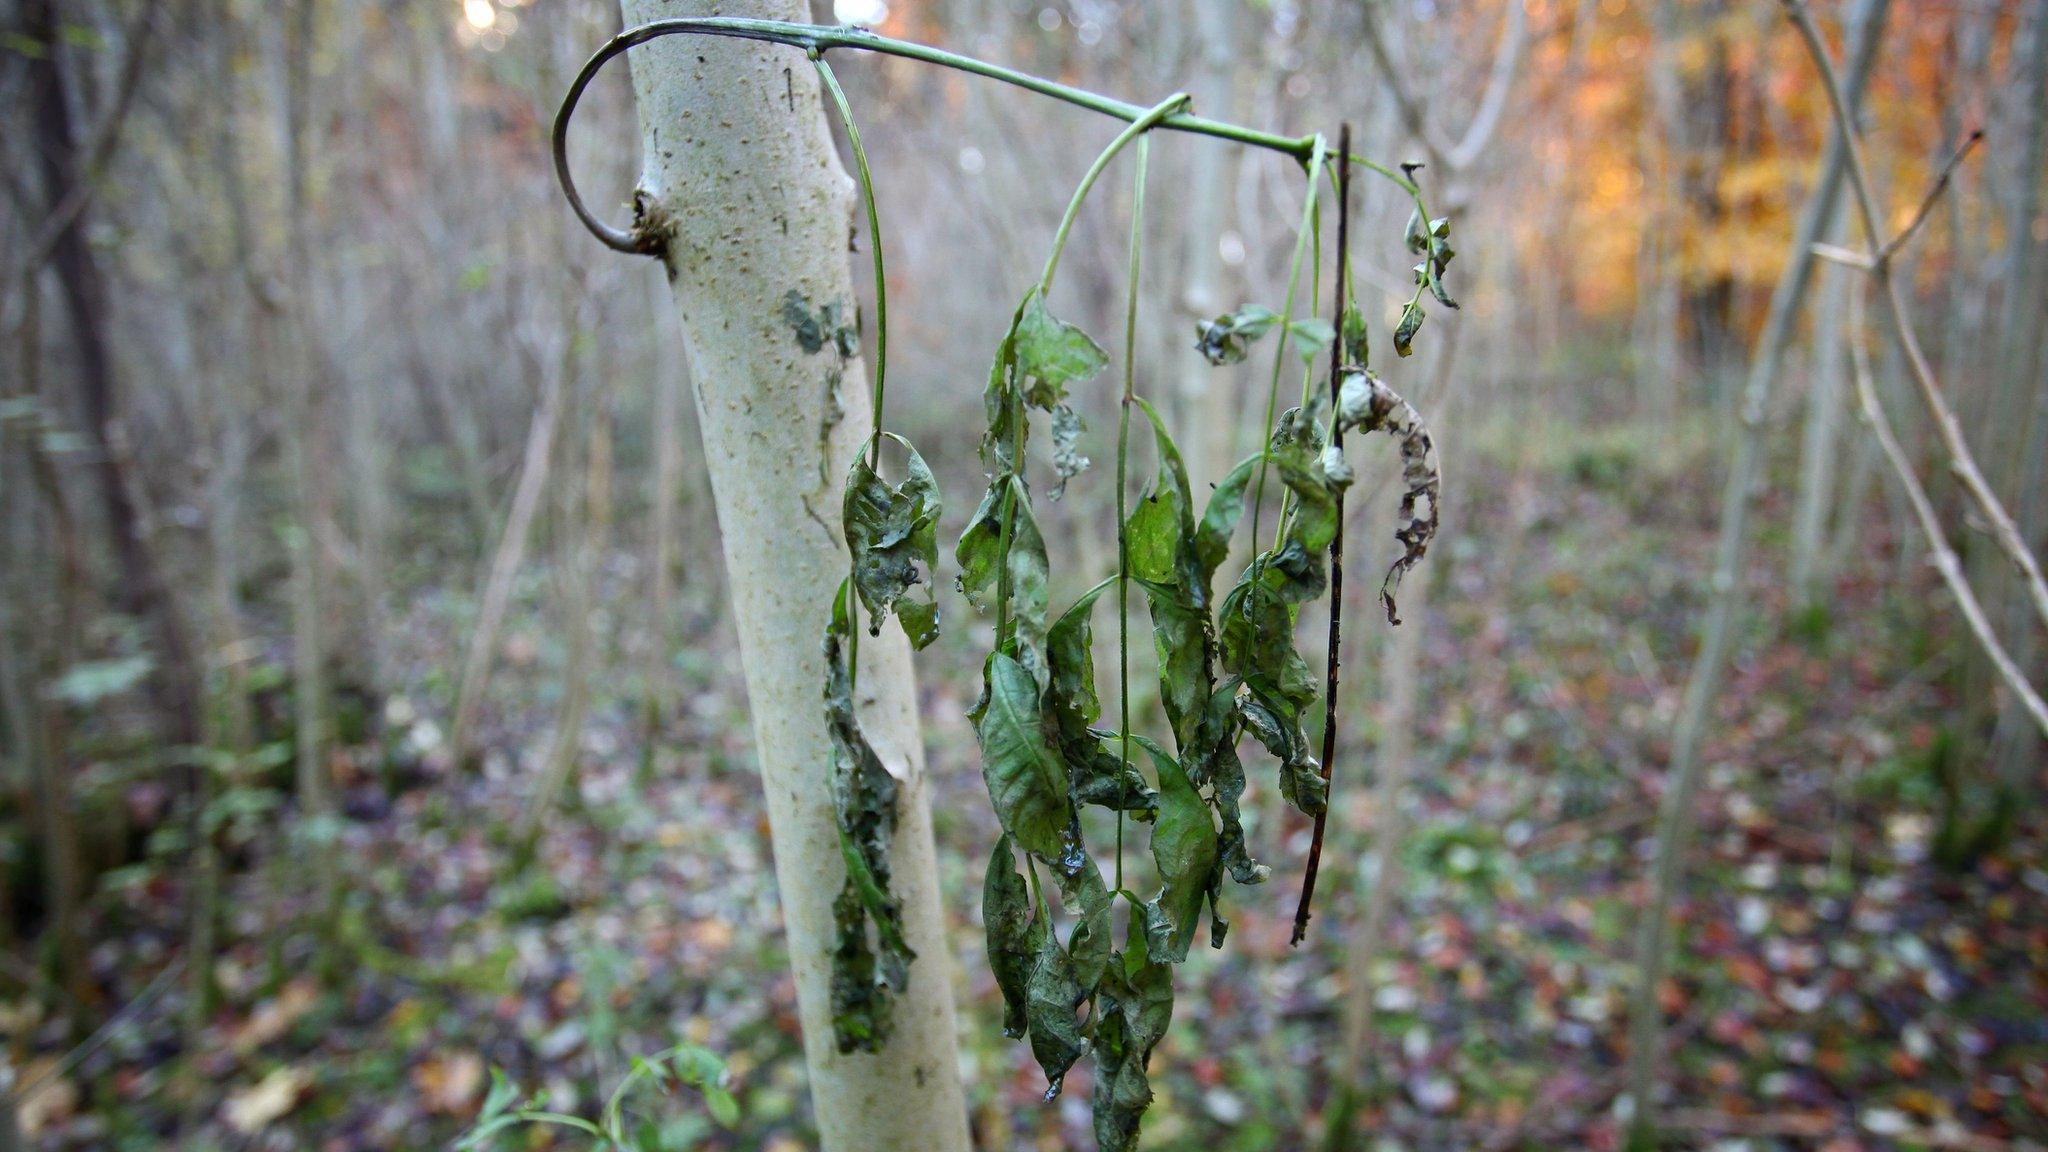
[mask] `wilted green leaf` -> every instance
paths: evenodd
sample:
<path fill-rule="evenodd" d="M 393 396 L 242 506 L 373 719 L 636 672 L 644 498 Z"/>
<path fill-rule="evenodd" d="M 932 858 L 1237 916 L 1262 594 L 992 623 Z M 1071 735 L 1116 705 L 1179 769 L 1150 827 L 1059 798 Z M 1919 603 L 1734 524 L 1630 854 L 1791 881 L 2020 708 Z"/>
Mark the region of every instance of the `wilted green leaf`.
<path fill-rule="evenodd" d="M 1327 807 L 1327 783 L 1321 776 L 1321 764 L 1311 752 L 1301 721 L 1301 707 L 1291 700 L 1277 699 L 1270 695 L 1255 693 L 1239 702 L 1246 728 L 1280 763 L 1280 789 L 1283 799 L 1308 815 L 1321 815 Z"/>
<path fill-rule="evenodd" d="M 1323 558 L 1335 531 L 1348 471 L 1332 476 L 1331 465 L 1343 466 L 1325 454 L 1315 411 L 1291 410 L 1276 427 L 1270 450 L 1292 498 L 1280 546 L 1259 556 L 1225 599 L 1221 612 L 1221 666 L 1243 684 L 1248 698 L 1238 702 L 1238 716 L 1257 739 L 1280 760 L 1282 795 L 1311 816 L 1321 812 L 1327 803 L 1319 769 L 1301 725 L 1304 708 L 1317 696 L 1317 678 L 1293 646 L 1297 604 L 1320 595 L 1328 587 Z M 1225 825 L 1226 842 L 1234 831 Z M 1233 875 L 1239 871 L 1233 854 Z"/>
<path fill-rule="evenodd" d="M 1138 401 L 1153 428 L 1160 469 L 1130 515 L 1125 534 L 1132 575 L 1146 592 L 1158 660 L 1161 696 L 1178 743 L 1185 745 L 1193 736 L 1194 724 L 1213 681 L 1213 632 L 1208 610 L 1208 582 L 1203 576 L 1189 486 L 1183 462 L 1162 419 L 1150 404 Z"/>
<path fill-rule="evenodd" d="M 956 582 L 956 588 L 978 608 L 986 609 L 989 605 L 988 593 L 996 584 L 1001 563 L 1000 554 L 1002 502 L 1008 484 L 998 481 L 990 485 L 956 544 L 955 558 L 961 570 Z"/>
<path fill-rule="evenodd" d="M 1080 866 L 1068 874 L 1060 876 L 1060 888 L 1067 911 L 1078 918 L 1069 941 L 1068 952 L 1074 976 L 1078 984 L 1085 989 L 1093 989 L 1100 981 L 1111 956 L 1112 938 L 1111 910 L 1112 899 L 1095 864 L 1084 855 Z"/>
<path fill-rule="evenodd" d="M 876 959 L 867 933 L 865 904 L 850 880 L 835 898 L 833 906 L 835 930 L 830 983 L 835 1044 L 841 1052 L 876 1051 L 886 1042 L 892 1026 L 890 1001 L 877 977 Z"/>
<path fill-rule="evenodd" d="M 1344 307 L 1341 326 L 1342 354 L 1345 364 L 1364 366 L 1369 363 L 1369 335 L 1367 323 L 1363 313 L 1353 301 Z"/>
<path fill-rule="evenodd" d="M 985 665 L 985 688 L 971 715 L 981 748 L 985 781 L 1001 825 L 1024 848 L 1048 859 L 1058 858 L 1065 849 L 1071 810 L 1065 764 L 1048 740 L 1039 706 L 1040 691 L 1037 682 L 1015 659 L 1002 652 L 991 653 Z"/>
<path fill-rule="evenodd" d="M 1194 934 L 1203 903 L 1220 881 L 1218 837 L 1209 810 L 1180 765 L 1169 757 L 1153 756 L 1160 783 L 1159 811 L 1150 846 L 1163 886 L 1155 901 L 1171 928 L 1170 935 L 1148 941 L 1153 952 L 1176 964 L 1185 959 Z"/>
<path fill-rule="evenodd" d="M 1317 318 L 1301 318 L 1290 323 L 1289 330 L 1296 355 L 1306 362 L 1312 361 L 1335 339 L 1335 332 L 1330 322 Z"/>
<path fill-rule="evenodd" d="M 1076 1011 L 1088 994 L 1076 978 L 1070 957 L 1060 946 L 1056 936 L 1048 931 L 1034 932 L 1037 947 L 1026 990 L 1030 1040 L 1033 1053 L 1048 1079 L 1047 1101 L 1059 1095 L 1066 1072 L 1087 1049 Z"/>
<path fill-rule="evenodd" d="M 1242 460 L 1214 486 L 1195 535 L 1195 555 L 1206 592 L 1215 571 L 1227 557 L 1231 539 L 1242 516 L 1248 485 L 1258 466 L 1266 457 L 1262 454 Z"/>
<path fill-rule="evenodd" d="M 1133 812 L 1146 820 L 1156 805 L 1156 795 L 1139 773 L 1125 765 L 1090 726 L 1100 717 L 1101 707 L 1095 684 L 1091 618 L 1095 603 L 1114 581 L 1105 581 L 1086 593 L 1053 624 L 1048 633 L 1047 652 L 1050 680 L 1043 699 L 1045 715 L 1051 724 L 1061 754 L 1067 762 L 1072 799 L 1077 804 L 1091 804 Z"/>
<path fill-rule="evenodd" d="M 1002 521 L 1006 510 L 1010 521 L 1007 558 L 1008 590 L 1008 631 L 997 639 L 998 647 L 1012 653 L 1041 684 L 1045 678 L 1043 654 L 1049 573 L 1043 539 L 1031 514 L 1028 493 L 1019 479 L 1013 477 L 991 486 L 956 546 L 956 558 L 961 566 L 958 588 L 980 607 L 989 604 L 988 591 L 1000 583 L 1004 562 Z"/>
<path fill-rule="evenodd" d="M 1277 313 L 1262 305 L 1247 304 L 1234 311 L 1196 325 L 1197 347 L 1213 366 L 1240 363 L 1245 359 L 1250 345 L 1274 326 L 1280 319 Z"/>
<path fill-rule="evenodd" d="M 1067 384 L 1089 380 L 1108 367 L 1107 353 L 1080 328 L 1051 315 L 1036 288 L 1025 299 L 1015 331 L 1016 378 L 1028 403 L 1050 412 L 1065 401 Z"/>
<path fill-rule="evenodd" d="M 1032 935 L 1033 919 L 1031 902 L 1025 880 L 1015 867 L 1013 838 L 1006 834 L 998 840 L 986 872 L 983 897 L 983 916 L 989 961 L 1005 1003 L 1003 1033 L 1013 1039 L 1024 1037 L 1027 1030 L 1026 989 L 1038 944 Z"/>
<path fill-rule="evenodd" d="M 1397 354 L 1405 358 L 1412 354 L 1412 341 L 1422 325 L 1425 316 L 1419 305 L 1411 300 L 1404 307 L 1393 338 Z"/>
<path fill-rule="evenodd" d="M 1099 999 L 1093 1105 L 1095 1135 L 1101 1152 L 1128 1152 L 1136 1147 L 1141 1119 L 1152 1098 L 1147 1071 L 1149 1057 L 1171 1023 L 1173 998 L 1170 967 L 1149 958 L 1143 934 L 1132 933 L 1114 980 L 1105 980 Z"/>
<path fill-rule="evenodd" d="M 854 585 L 871 618 L 870 634 L 878 634 L 891 609 L 920 583 L 925 587 L 923 597 L 902 604 L 900 621 L 914 648 L 922 649 L 936 637 L 937 609 L 931 590 L 931 577 L 937 566 L 936 526 L 941 509 L 938 486 L 926 463 L 908 441 L 891 433 L 883 433 L 903 446 L 907 454 L 906 479 L 892 488 L 870 466 L 865 455 L 858 456 L 850 469 L 843 500 L 843 529 L 852 556 Z"/>
<path fill-rule="evenodd" d="M 1089 466 L 1090 460 L 1079 452 L 1079 436 L 1085 429 L 1085 423 L 1069 404 L 1061 403 L 1052 409 L 1052 430 L 1055 472 L 1058 478 L 1048 494 L 1055 502 L 1063 496 L 1067 482 Z"/>

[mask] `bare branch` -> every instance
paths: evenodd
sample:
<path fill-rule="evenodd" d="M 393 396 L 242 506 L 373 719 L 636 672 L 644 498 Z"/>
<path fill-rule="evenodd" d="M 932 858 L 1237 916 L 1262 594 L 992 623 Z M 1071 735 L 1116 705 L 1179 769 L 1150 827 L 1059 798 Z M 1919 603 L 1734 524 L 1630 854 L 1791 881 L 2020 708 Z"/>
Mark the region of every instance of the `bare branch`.
<path fill-rule="evenodd" d="M 1826 243 L 1814 243 L 1809 250 L 1817 257 L 1841 265 L 1863 271 L 1875 270 L 1876 263 L 1865 253 Z"/>
<path fill-rule="evenodd" d="M 1939 199 L 1950 185 L 1955 170 L 1984 135 L 1982 129 L 1974 129 L 1946 162 L 1927 192 L 1913 218 L 1901 232 L 1886 244 L 1879 257 L 1882 261 L 1888 259 L 1904 246 L 1922 225 Z"/>
<path fill-rule="evenodd" d="M 1504 3 L 1503 28 L 1489 73 L 1488 86 L 1466 130 L 1455 146 L 1446 145 L 1429 127 L 1423 103 L 1414 94 L 1394 62 L 1370 1 L 1360 6 L 1360 18 L 1366 44 L 1393 97 L 1404 127 L 1421 143 L 1431 164 L 1438 168 L 1446 179 L 1472 165 L 1490 140 L 1504 112 L 1527 38 L 1525 5 L 1518 0 Z"/>
<path fill-rule="evenodd" d="M 1850 178 L 1868 243 L 1869 272 L 1880 284 L 1899 341 L 1918 389 L 1951 459 L 1951 467 L 1991 528 L 1992 535 L 2021 574 L 2040 620 L 2048 626 L 2048 582 L 2015 522 L 1980 470 L 1920 343 L 1908 313 L 1902 289 L 1889 272 L 1893 246 L 1881 241 L 1881 226 L 1853 118 L 1849 113 L 1837 72 L 1803 0 L 1781 0 L 1821 76 L 1846 150 Z M 1945 168 L 1938 184 L 1946 182 L 1954 161 Z"/>
<path fill-rule="evenodd" d="M 1364 3 L 1359 8 L 1361 25 L 1367 47 L 1393 99 L 1404 126 L 1423 148 L 1430 163 L 1442 170 L 1447 177 L 1453 166 L 1449 153 L 1430 130 L 1422 107 L 1409 88 L 1400 70 L 1396 67 L 1378 23 L 1374 3 Z"/>
<path fill-rule="evenodd" d="M 1902 485 L 1931 550 L 1931 561 L 1953 594 L 1975 638 L 2042 731 L 2048 735 L 2048 708 L 1998 639 L 1945 534 L 1941 521 L 1882 407 L 1875 389 L 1864 343 L 1865 305 L 1860 291 L 1852 296 L 1851 347 L 1854 379 L 1863 415 Z"/>
<path fill-rule="evenodd" d="M 1526 5 L 1520 0 L 1508 0 L 1505 4 L 1505 24 L 1490 73 L 1488 85 L 1480 104 L 1464 134 L 1447 158 L 1452 169 L 1462 170 L 1476 161 L 1495 131 L 1503 113 L 1526 41 Z"/>

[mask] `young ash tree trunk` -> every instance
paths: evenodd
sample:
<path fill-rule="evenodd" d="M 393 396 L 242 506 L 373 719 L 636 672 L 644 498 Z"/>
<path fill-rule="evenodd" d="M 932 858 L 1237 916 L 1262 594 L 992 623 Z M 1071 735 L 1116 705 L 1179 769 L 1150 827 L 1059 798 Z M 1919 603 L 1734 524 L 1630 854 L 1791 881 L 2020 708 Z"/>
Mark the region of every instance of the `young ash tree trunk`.
<path fill-rule="evenodd" d="M 1838 131 L 1829 138 L 1815 186 L 1802 213 L 1785 273 L 1775 288 L 1731 427 L 1732 459 L 1724 487 L 1714 569 L 1707 583 L 1708 608 L 1671 739 L 1670 764 L 1658 815 L 1646 906 L 1636 924 L 1635 983 L 1629 1004 L 1630 1031 L 1624 1082 L 1630 1107 L 1628 1149 L 1643 1152 L 1659 1147 L 1655 1098 L 1665 1040 L 1660 992 L 1673 946 L 1669 918 L 1682 877 L 1699 777 L 1701 748 L 1712 722 L 1712 710 L 1732 649 L 1737 645 L 1745 596 L 1744 580 L 1752 505 L 1763 476 L 1763 445 L 1769 403 L 1814 267 L 1812 248 L 1831 228 L 1848 160 L 1848 144 Z M 1882 37 L 1890 0 L 1860 0 L 1849 16 L 1847 101 L 1852 111 L 1860 106 Z"/>
<path fill-rule="evenodd" d="M 642 134 L 638 227 L 659 232 L 687 352 L 749 693 L 818 1128 L 826 1150 L 911 1149 L 954 1152 L 970 1146 L 957 1060 L 952 993 L 907 643 L 895 628 L 862 640 L 858 681 L 863 729 L 899 781 L 899 820 L 891 869 L 909 946 L 917 953 L 888 1044 L 875 1054 L 841 1054 L 834 1046 L 830 990 L 834 898 L 844 878 L 829 768 L 832 753 L 822 704 L 826 670 L 821 641 L 833 597 L 850 564 L 837 527 L 843 478 L 870 431 L 864 364 L 818 330 L 854 323 L 848 242 L 854 188 L 830 143 L 814 70 L 788 48 L 730 40 L 675 38 L 635 50 L 630 59 Z M 623 0 L 625 22 L 705 14 L 803 20 L 801 0 L 716 4 Z"/>

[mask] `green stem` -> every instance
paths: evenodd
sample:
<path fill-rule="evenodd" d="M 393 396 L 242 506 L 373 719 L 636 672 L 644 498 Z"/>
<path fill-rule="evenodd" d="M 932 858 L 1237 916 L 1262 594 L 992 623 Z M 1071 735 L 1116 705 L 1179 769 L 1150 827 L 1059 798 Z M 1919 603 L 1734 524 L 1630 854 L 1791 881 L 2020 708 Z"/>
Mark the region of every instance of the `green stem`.
<path fill-rule="evenodd" d="M 634 47 L 671 35 L 705 35 L 778 43 L 800 48 L 816 58 L 832 48 L 845 48 L 910 59 L 1000 81 L 1113 118 L 1134 122 L 1147 112 L 1140 106 L 937 48 L 880 36 L 860 28 L 830 27 L 793 22 L 717 17 L 658 19 L 621 32 L 593 54 L 573 80 L 556 115 L 551 141 L 557 176 L 574 211 L 592 233 L 615 250 L 639 253 L 658 252 L 653 240 L 606 225 L 586 208 L 568 171 L 567 129 L 582 93 L 605 64 Z M 1207 136 L 1285 154 L 1305 164 L 1323 147 L 1319 136 L 1291 137 L 1209 119 L 1183 111 L 1165 116 L 1156 126 L 1169 130 Z M 1414 201 L 1426 220 L 1429 216 L 1416 183 L 1398 170 L 1363 157 L 1346 158 L 1393 183 Z"/>
<path fill-rule="evenodd" d="M 819 55 L 814 58 L 814 65 L 835 105 L 847 136 L 858 174 L 871 243 L 876 319 L 876 346 L 872 392 L 872 427 L 869 446 L 870 467 L 878 470 L 888 350 L 886 279 L 882 229 L 868 159 L 849 103 L 829 64 Z"/>
<path fill-rule="evenodd" d="M 1325 164 L 1326 156 L 1323 138 L 1319 135 L 1313 138 L 1313 150 L 1309 159 L 1306 196 L 1283 299 L 1275 357 L 1269 381 L 1267 401 L 1259 448 L 1261 458 L 1255 482 L 1251 538 L 1255 542 L 1259 538 L 1269 458 L 1267 447 L 1277 412 L 1278 387 L 1287 356 L 1297 288 L 1304 257 L 1314 226 L 1319 174 Z"/>
<path fill-rule="evenodd" d="M 1309 224 L 1311 258 L 1309 316 L 1320 314 L 1320 279 L 1321 257 L 1320 232 L 1320 204 L 1311 204 Z M 1292 491 L 1282 491 L 1279 518 L 1271 547 L 1276 553 L 1283 545 L 1296 504 Z M 1312 357 L 1304 363 L 1304 377 L 1298 405 L 1306 417 L 1313 400 L 1314 369 Z M 1342 333 L 1333 330 L 1331 356 L 1337 356 Z"/>
<path fill-rule="evenodd" d="M 1084 175 L 1069 202 L 1058 227 L 1036 290 L 1041 300 L 1049 294 L 1061 253 L 1088 192 L 1116 155 L 1134 139 L 1139 139 L 1176 113 L 1190 98 L 1184 93 L 1178 93 L 1139 115 L 1105 147 Z M 999 564 L 998 577 L 996 641 L 1000 651 L 1008 626 L 1009 558 L 1015 509 L 1015 469 L 1021 465 L 1021 435 L 1026 416 L 1018 399 L 1017 410 L 1011 413 L 1013 436 L 1011 467 L 1004 493 L 998 549 Z"/>
<path fill-rule="evenodd" d="M 1130 770 L 1129 566 L 1126 500 L 1130 411 L 1135 401 L 1135 357 L 1145 198 L 1150 138 L 1140 140 L 1137 155 L 1128 264 L 1122 399 L 1119 409 L 1116 474 L 1116 502 L 1119 681 L 1119 798 L 1116 813 L 1115 889 L 1123 888 L 1124 811 L 1126 799 L 1122 791 Z"/>
<path fill-rule="evenodd" d="M 869 468 L 878 472 L 883 422 L 887 353 L 887 315 L 886 282 L 882 232 L 868 161 L 849 102 L 828 63 L 820 56 L 813 56 L 814 65 L 840 116 L 856 165 L 870 233 L 876 316 L 876 349 L 871 397 L 871 430 L 868 447 Z M 847 644 L 849 698 L 857 701 L 860 634 L 858 593 L 850 570 L 847 589 L 849 630 Z"/>
<path fill-rule="evenodd" d="M 995 649 L 1002 652 L 1009 626 L 1008 608 L 1011 586 L 1009 568 L 1009 559 L 1013 536 L 1015 476 L 1005 475 L 997 555 L 998 559 L 995 640 Z"/>
<path fill-rule="evenodd" d="M 1057 229 L 1038 286 L 1041 299 L 1049 295 L 1058 262 L 1083 202 L 1095 182 L 1122 148 L 1160 124 L 1192 99 L 1185 93 L 1175 93 L 1134 120 L 1101 152 L 1085 174 L 1071 197 Z"/>

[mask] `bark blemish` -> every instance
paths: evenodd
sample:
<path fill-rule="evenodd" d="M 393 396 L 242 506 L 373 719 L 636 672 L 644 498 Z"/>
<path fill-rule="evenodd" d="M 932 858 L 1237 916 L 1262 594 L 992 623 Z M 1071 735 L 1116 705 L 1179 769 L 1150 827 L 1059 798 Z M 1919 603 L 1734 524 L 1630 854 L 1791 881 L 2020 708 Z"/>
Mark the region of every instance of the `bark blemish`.
<path fill-rule="evenodd" d="M 835 428 L 844 418 L 845 408 L 840 396 L 840 386 L 843 380 L 843 371 L 836 366 L 825 373 L 824 392 L 818 437 L 819 451 L 818 455 L 819 463 L 817 485 L 801 499 L 805 509 L 812 520 L 816 521 L 836 543 L 838 538 L 833 532 L 832 526 L 817 510 L 812 503 L 813 496 L 822 496 L 832 490 L 829 471 L 832 459 L 831 440 Z M 801 299 L 800 295 L 792 289 L 791 298 Z"/>
<path fill-rule="evenodd" d="M 853 306 L 841 301 L 830 301 L 813 310 L 809 297 L 793 287 L 784 295 L 781 316 L 795 333 L 799 345 L 806 354 L 815 354 L 831 344 L 843 360 L 850 359 L 859 353 L 859 336 L 857 314 Z"/>

